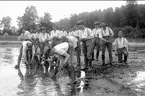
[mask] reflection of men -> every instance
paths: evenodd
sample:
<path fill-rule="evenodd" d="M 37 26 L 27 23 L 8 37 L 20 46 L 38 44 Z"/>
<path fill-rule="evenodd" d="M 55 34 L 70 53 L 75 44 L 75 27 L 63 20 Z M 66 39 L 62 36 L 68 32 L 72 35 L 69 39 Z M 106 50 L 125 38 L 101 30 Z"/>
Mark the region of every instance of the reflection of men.
<path fill-rule="evenodd" d="M 94 22 L 95 27 L 92 32 L 92 33 L 94 37 L 93 43 L 90 45 L 92 45 L 90 55 L 91 58 L 91 55 L 94 51 L 95 47 L 97 47 L 96 58 L 97 62 L 98 60 L 100 48 L 100 43 L 99 34 L 101 31 L 100 24 L 101 23 L 96 21 L 95 24 Z M 92 59 L 94 58 L 93 56 Z M 93 55 L 94 57 L 94 54 Z"/>
<path fill-rule="evenodd" d="M 114 34 L 111 28 L 107 27 L 105 23 L 102 23 L 101 33 L 100 31 L 99 36 L 100 40 L 101 38 L 101 43 L 100 41 L 102 48 L 102 61 L 104 66 L 105 64 L 105 51 L 107 47 L 109 54 L 110 65 L 112 65 L 112 43 L 111 39 L 114 35 Z"/>
<path fill-rule="evenodd" d="M 91 59 L 88 59 L 88 53 L 90 50 L 90 44 L 89 40 L 90 42 L 89 38 L 91 37 L 91 31 L 92 33 L 91 29 L 85 27 L 84 25 L 84 21 L 81 20 L 77 22 L 77 24 L 79 28 L 79 38 L 81 39 L 83 48 L 84 59 L 85 65 L 85 69 L 88 68 L 88 63 L 90 67 L 92 66 L 91 63 L 92 62 Z"/>

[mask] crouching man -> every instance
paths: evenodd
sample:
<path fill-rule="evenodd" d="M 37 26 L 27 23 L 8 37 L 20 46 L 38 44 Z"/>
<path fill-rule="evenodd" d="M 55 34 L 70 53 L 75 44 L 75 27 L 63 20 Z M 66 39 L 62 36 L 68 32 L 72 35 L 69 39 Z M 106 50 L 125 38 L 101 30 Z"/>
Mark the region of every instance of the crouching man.
<path fill-rule="evenodd" d="M 75 77 L 73 76 L 74 72 L 72 71 L 74 71 L 72 62 L 73 58 L 73 54 L 75 47 L 76 49 L 77 43 L 77 38 L 76 38 L 73 36 L 65 36 L 61 38 L 62 43 L 61 41 L 60 43 L 55 45 L 54 48 L 52 45 L 51 54 L 52 52 L 51 56 L 52 54 L 55 55 L 60 58 L 59 71 L 64 68 L 66 67 L 70 67 L 68 68 L 70 73 L 69 75 L 72 77 Z"/>
<path fill-rule="evenodd" d="M 16 69 L 19 68 L 22 56 L 23 58 L 24 56 L 24 60 L 26 65 L 26 69 L 29 69 L 26 71 L 30 72 L 29 68 L 30 69 L 29 63 L 30 65 L 31 63 L 31 62 L 34 56 L 33 57 L 34 53 L 34 49 L 33 51 L 34 48 L 33 43 L 30 41 L 23 41 L 22 46 L 20 49 L 20 53 L 18 58 L 18 62 L 16 66 L 15 67 Z"/>
<path fill-rule="evenodd" d="M 127 63 L 128 51 L 128 43 L 127 39 L 123 37 L 123 32 L 121 31 L 118 32 L 118 37 L 115 41 L 114 43 L 115 45 L 115 54 L 118 55 L 118 62 L 121 63 L 125 63 L 126 64 Z M 122 56 L 124 55 L 124 60 L 122 60 Z"/>

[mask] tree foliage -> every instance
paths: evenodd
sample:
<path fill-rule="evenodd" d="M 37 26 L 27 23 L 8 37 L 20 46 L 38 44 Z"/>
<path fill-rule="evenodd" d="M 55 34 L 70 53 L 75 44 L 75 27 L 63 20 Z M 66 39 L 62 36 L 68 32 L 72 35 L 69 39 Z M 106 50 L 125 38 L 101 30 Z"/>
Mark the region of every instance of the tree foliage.
<path fill-rule="evenodd" d="M 28 30 L 36 28 L 35 27 L 35 23 L 38 22 L 38 16 L 37 11 L 35 6 L 27 6 L 25 10 L 25 12 L 22 17 L 18 17 L 17 20 L 19 28 L 20 27 L 22 27 Z"/>
<path fill-rule="evenodd" d="M 69 30 L 69 28 L 73 28 L 76 24 L 78 20 L 84 20 L 85 22 L 85 26 L 90 28 L 93 29 L 94 27 L 93 25 L 94 21 L 99 21 L 107 23 L 107 25 L 116 30 L 117 27 L 119 31 L 120 30 L 123 30 L 125 32 L 125 36 L 130 37 L 145 37 L 141 35 L 145 33 L 143 29 L 144 27 L 145 29 L 145 4 L 137 4 L 136 0 L 126 0 L 127 2 L 127 4 L 120 7 L 116 7 L 113 11 L 113 8 L 109 8 L 102 10 L 97 10 L 90 12 L 85 12 L 78 14 L 74 14 L 70 16 L 70 18 L 61 19 L 58 23 L 57 21 L 56 24 L 61 25 L 68 25 L 66 26 Z"/>
<path fill-rule="evenodd" d="M 4 29 L 9 29 L 11 26 L 11 20 L 12 20 L 10 16 L 7 16 L 2 18 L 1 23 L 4 27 Z"/>
<path fill-rule="evenodd" d="M 50 31 L 51 30 L 52 30 L 53 23 L 51 21 L 52 19 L 50 13 L 46 12 L 45 12 L 43 17 L 40 18 L 40 25 L 45 27 L 46 29 Z"/>

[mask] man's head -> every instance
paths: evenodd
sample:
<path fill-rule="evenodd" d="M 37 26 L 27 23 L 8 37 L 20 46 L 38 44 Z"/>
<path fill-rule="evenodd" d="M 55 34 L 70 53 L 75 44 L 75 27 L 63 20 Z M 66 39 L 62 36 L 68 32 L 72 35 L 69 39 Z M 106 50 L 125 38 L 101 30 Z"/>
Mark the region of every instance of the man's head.
<path fill-rule="evenodd" d="M 54 25 L 53 28 L 53 30 L 57 30 L 57 26 Z"/>
<path fill-rule="evenodd" d="M 83 20 L 79 20 L 77 23 L 78 28 L 80 29 L 84 29 L 84 21 Z"/>
<path fill-rule="evenodd" d="M 99 28 L 100 22 L 96 21 L 94 23 L 95 28 Z"/>
<path fill-rule="evenodd" d="M 33 42 L 28 42 L 27 45 L 28 49 L 32 49 L 33 44 L 31 43 Z"/>
<path fill-rule="evenodd" d="M 25 33 L 26 30 L 23 28 L 22 29 L 22 33 Z"/>
<path fill-rule="evenodd" d="M 123 36 L 123 32 L 121 31 L 118 32 L 118 37 L 122 38 L 121 37 Z"/>
<path fill-rule="evenodd" d="M 102 23 L 101 26 L 104 30 L 105 29 L 107 25 L 106 23 Z"/>
<path fill-rule="evenodd" d="M 42 33 L 46 33 L 46 28 L 45 27 L 41 27 L 41 31 Z"/>
<path fill-rule="evenodd" d="M 65 27 L 63 26 L 61 27 L 60 28 L 61 31 L 65 31 Z"/>
<path fill-rule="evenodd" d="M 36 31 L 39 32 L 40 30 L 40 25 L 38 23 L 36 26 Z"/>

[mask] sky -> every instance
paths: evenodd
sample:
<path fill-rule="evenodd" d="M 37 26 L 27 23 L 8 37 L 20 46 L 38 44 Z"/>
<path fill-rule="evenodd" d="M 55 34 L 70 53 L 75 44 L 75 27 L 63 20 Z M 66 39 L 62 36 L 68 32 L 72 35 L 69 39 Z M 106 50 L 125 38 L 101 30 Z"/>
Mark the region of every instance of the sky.
<path fill-rule="evenodd" d="M 111 7 L 115 9 L 115 7 L 121 7 L 121 6 L 126 4 L 126 2 L 124 1 L 0 1 L 0 20 L 5 16 L 10 16 L 12 19 L 12 25 L 17 27 L 17 23 L 16 21 L 18 16 L 22 16 L 24 14 L 25 10 L 26 7 L 31 5 L 35 6 L 37 10 L 38 16 L 43 16 L 44 14 L 44 12 L 49 12 L 51 14 L 52 18 L 52 22 L 55 22 L 66 17 L 69 18 L 70 14 L 76 13 L 77 14 L 78 14 L 85 11 L 86 12 L 90 12 L 92 11 L 101 9 L 101 10 L 105 9 L 109 7 Z M 145 4 L 145 1 L 138 1 L 138 4 Z"/>

